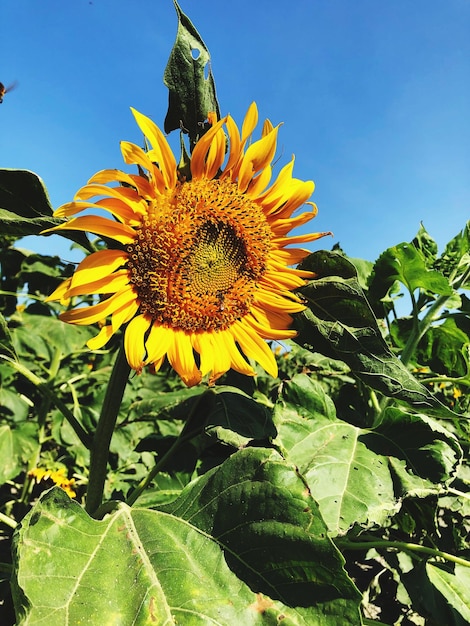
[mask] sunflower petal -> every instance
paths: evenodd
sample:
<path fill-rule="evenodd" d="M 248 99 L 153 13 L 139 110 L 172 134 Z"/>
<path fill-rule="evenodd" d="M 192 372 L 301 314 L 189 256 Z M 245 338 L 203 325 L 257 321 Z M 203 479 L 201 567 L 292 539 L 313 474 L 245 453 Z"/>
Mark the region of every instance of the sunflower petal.
<path fill-rule="evenodd" d="M 167 327 L 153 323 L 145 345 L 147 354 L 146 359 L 146 364 L 152 364 L 161 360 L 166 354 L 172 341 L 173 331 Z"/>
<path fill-rule="evenodd" d="M 135 295 L 132 290 L 125 287 L 122 291 L 115 294 L 95 305 L 82 307 L 77 309 L 66 311 L 60 314 L 60 319 L 68 323 L 72 323 L 80 325 L 86 325 L 95 323 L 105 319 L 114 312 L 127 304 L 131 304 L 135 299 Z"/>
<path fill-rule="evenodd" d="M 272 377 L 277 377 L 278 370 L 274 355 L 272 351 L 263 339 L 260 338 L 258 334 L 243 321 L 237 321 L 231 326 L 229 330 L 235 341 L 239 344 L 245 355 L 256 360 Z"/>
<path fill-rule="evenodd" d="M 75 271 L 71 280 L 71 288 L 78 288 L 87 286 L 88 283 L 100 280 L 110 275 L 118 268 L 124 265 L 127 259 L 127 254 L 120 250 L 103 250 L 91 254 L 84 259 L 78 266 Z"/>
<path fill-rule="evenodd" d="M 144 365 L 145 346 L 144 341 L 144 337 L 150 326 L 151 322 L 145 315 L 141 314 L 133 318 L 129 323 L 125 331 L 124 340 L 124 346 L 126 355 L 128 362 L 132 369 L 139 373 L 141 372 Z"/>
<path fill-rule="evenodd" d="M 114 331 L 111 325 L 107 325 L 102 327 L 98 335 L 91 339 L 87 341 L 87 345 L 90 350 L 99 350 L 107 343 L 114 333 Z"/>
<path fill-rule="evenodd" d="M 167 355 L 171 365 L 179 375 L 185 384 L 189 387 L 196 385 L 201 381 L 202 377 L 201 373 L 196 366 L 191 339 L 190 335 L 178 329 L 174 329 L 172 341 L 169 347 Z"/>
<path fill-rule="evenodd" d="M 177 164 L 172 151 L 164 135 L 151 119 L 132 108 L 130 108 L 140 128 L 149 141 L 152 147 L 152 156 L 155 156 L 155 160 L 159 165 L 167 188 L 170 189 L 174 188 L 176 181 Z"/>
<path fill-rule="evenodd" d="M 43 233 L 57 232 L 63 230 L 75 230 L 89 232 L 102 236 L 114 239 L 120 243 L 125 244 L 129 244 L 134 240 L 135 232 L 131 227 L 110 220 L 99 216 L 85 216 L 74 218 L 64 223 L 50 229 L 43 231 Z"/>

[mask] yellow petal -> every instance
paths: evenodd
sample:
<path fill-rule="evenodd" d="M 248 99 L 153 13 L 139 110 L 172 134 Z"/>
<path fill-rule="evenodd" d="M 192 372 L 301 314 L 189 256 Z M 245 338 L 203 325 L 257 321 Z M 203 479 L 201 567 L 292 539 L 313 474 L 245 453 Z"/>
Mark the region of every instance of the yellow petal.
<path fill-rule="evenodd" d="M 111 275 L 116 269 L 122 266 L 126 263 L 128 254 L 122 250 L 104 250 L 93 253 L 88 256 L 79 264 L 72 277 L 71 282 L 71 288 L 78 288 Z"/>
<path fill-rule="evenodd" d="M 278 340 L 296 337 L 297 333 L 294 329 L 285 329 L 281 330 L 276 328 L 272 329 L 268 326 L 268 317 L 265 318 L 266 322 L 261 324 L 254 316 L 246 315 L 243 319 L 246 325 L 250 327 L 254 332 L 265 339 L 274 340 Z"/>
<path fill-rule="evenodd" d="M 255 360 L 263 367 L 267 373 L 274 377 L 277 377 L 278 369 L 274 356 L 271 350 L 264 340 L 259 337 L 250 327 L 245 324 L 241 321 L 236 321 L 229 329 L 234 339 L 240 346 L 246 356 Z"/>
<path fill-rule="evenodd" d="M 217 341 L 220 345 L 220 351 L 226 350 L 230 358 L 231 368 L 242 374 L 249 376 L 255 376 L 255 371 L 245 359 L 239 350 L 235 342 L 233 335 L 227 330 L 224 331 L 220 331 L 217 335 Z"/>
<path fill-rule="evenodd" d="M 287 245 L 298 244 L 302 244 L 310 242 L 315 241 L 325 236 L 329 235 L 333 236 L 331 232 L 323 232 L 319 233 L 309 233 L 302 235 L 289 237 L 279 236 L 275 237 L 271 240 L 274 246 L 281 248 Z"/>
<path fill-rule="evenodd" d="M 144 365 L 145 346 L 144 341 L 145 335 L 151 323 L 151 322 L 145 315 L 141 314 L 133 318 L 129 323 L 125 331 L 124 342 L 124 346 L 128 362 L 131 368 L 140 373 Z"/>
<path fill-rule="evenodd" d="M 147 170 L 151 176 L 155 185 L 160 193 L 164 192 L 166 188 L 165 180 L 161 171 L 150 159 L 147 153 L 138 146 L 129 142 L 122 141 L 120 145 L 124 161 L 129 164 L 136 164 Z"/>
<path fill-rule="evenodd" d="M 62 305 L 67 302 L 68 298 L 65 295 L 69 288 L 73 277 L 70 277 L 65 280 L 55 289 L 53 293 L 48 296 L 45 300 L 45 302 L 60 301 Z"/>
<path fill-rule="evenodd" d="M 89 232 L 102 236 L 111 238 L 123 244 L 128 244 L 134 242 L 135 231 L 130 227 L 99 216 L 82 216 L 84 217 L 73 218 L 65 223 L 47 230 L 43 231 L 44 233 L 51 232 L 55 232 L 61 230 L 75 230 Z"/>
<path fill-rule="evenodd" d="M 66 311 L 59 316 L 63 321 L 80 325 L 92 324 L 105 319 L 115 311 L 128 304 L 132 303 L 135 299 L 135 295 L 131 289 L 126 288 L 95 305 L 82 307 L 74 310 Z"/>
<path fill-rule="evenodd" d="M 296 302 L 290 299 L 278 295 L 278 293 L 274 293 L 265 287 L 266 288 L 260 289 L 256 292 L 255 301 L 257 302 L 265 308 L 276 311 L 283 311 L 287 313 L 291 313 L 303 311 L 305 307 L 300 301 L 300 299 Z M 289 293 L 289 295 L 292 299 L 296 297 L 295 294 Z"/>
<path fill-rule="evenodd" d="M 112 317 L 111 324 L 113 332 L 117 332 L 118 329 L 124 324 L 131 320 L 137 312 L 139 308 L 139 304 L 137 300 L 131 302 L 126 304 L 120 308 L 113 312 Z"/>
<path fill-rule="evenodd" d="M 258 112 L 257 107 L 255 102 L 252 102 L 249 107 L 244 119 L 242 126 L 242 143 L 246 142 L 247 138 L 251 135 L 258 122 Z"/>
<path fill-rule="evenodd" d="M 272 169 L 270 165 L 268 165 L 254 178 L 253 178 L 247 189 L 245 193 L 248 197 L 253 199 L 257 199 L 261 193 L 266 187 L 269 183 L 272 173 Z"/>
<path fill-rule="evenodd" d="M 87 345 L 90 350 L 97 350 L 103 347 L 107 343 L 114 333 L 112 326 L 108 325 L 102 327 L 98 335 L 91 339 L 87 341 Z"/>
<path fill-rule="evenodd" d="M 216 353 L 214 348 L 213 337 L 212 333 L 196 333 L 192 340 L 193 347 L 200 356 L 200 361 L 199 368 L 202 377 L 210 372 L 212 372 L 214 368 L 214 361 Z M 226 372 L 230 365 L 224 370 Z"/>
<path fill-rule="evenodd" d="M 129 282 L 129 276 L 127 270 L 121 270 L 98 280 L 87 283 L 87 284 L 74 287 L 73 284 L 67 293 L 67 297 L 86 294 L 109 294 L 118 292 L 126 286 Z"/>
<path fill-rule="evenodd" d="M 212 143 L 212 142 L 226 121 L 226 118 L 223 118 L 209 129 L 197 142 L 193 150 L 191 158 L 191 171 L 193 179 L 199 179 L 207 177 L 206 170 L 206 157 Z"/>
<path fill-rule="evenodd" d="M 205 175 L 209 180 L 215 177 L 219 169 L 221 168 L 225 158 L 226 144 L 226 136 L 221 128 L 215 135 L 213 140 L 210 145 L 206 160 L 205 169 Z"/>
<path fill-rule="evenodd" d="M 176 178 L 177 166 L 175 158 L 171 149 L 165 137 L 161 131 L 151 119 L 132 108 L 130 108 L 140 128 L 152 146 L 152 150 L 151 161 L 155 155 L 155 160 L 159 165 L 167 188 L 171 189 L 175 187 L 176 183 Z"/>
<path fill-rule="evenodd" d="M 185 384 L 189 387 L 193 386 L 199 383 L 202 377 L 201 373 L 196 366 L 193 351 L 190 335 L 187 334 L 183 331 L 173 330 L 173 339 L 169 347 L 167 355 L 171 365 L 179 375 Z"/>
<path fill-rule="evenodd" d="M 146 364 L 152 364 L 158 362 L 166 355 L 172 340 L 173 330 L 164 326 L 153 323 L 145 345 L 147 354 L 146 359 Z"/>
<path fill-rule="evenodd" d="M 226 125 L 230 143 L 229 154 L 227 162 L 223 172 L 229 172 L 237 163 L 240 158 L 241 154 L 241 145 L 240 136 L 238 128 L 236 124 L 231 116 L 227 116 Z"/>
<path fill-rule="evenodd" d="M 278 128 L 277 126 L 271 133 L 250 145 L 245 154 L 242 160 L 238 176 L 238 186 L 241 193 L 245 192 L 254 175 L 272 162 L 276 149 L 277 134 Z"/>

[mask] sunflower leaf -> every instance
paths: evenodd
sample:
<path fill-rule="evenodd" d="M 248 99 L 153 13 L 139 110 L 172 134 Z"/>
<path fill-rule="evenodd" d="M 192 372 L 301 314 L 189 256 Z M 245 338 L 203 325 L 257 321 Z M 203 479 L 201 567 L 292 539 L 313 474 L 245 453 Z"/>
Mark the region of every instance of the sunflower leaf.
<path fill-rule="evenodd" d="M 417 249 L 412 243 L 401 243 L 384 251 L 375 264 L 372 278 L 369 289 L 372 296 L 378 300 L 384 297 L 395 281 L 399 281 L 412 293 L 417 289 L 422 289 L 429 292 L 441 295 L 451 295 L 453 291 L 447 279 L 440 271 L 428 269 L 425 252 Z"/>
<path fill-rule="evenodd" d="M 328 626 L 345 623 L 355 626 L 361 623 L 359 612 L 360 595 L 344 570 L 342 557 L 328 537 L 316 505 L 297 472 L 272 450 L 248 449 L 237 453 L 221 465 L 188 485 L 176 501 L 157 510 L 130 508 L 122 503 L 101 522 L 91 519 L 80 506 L 57 488 L 46 493 L 24 519 L 15 539 L 15 602 L 19 623 L 43 623 L 64 626 L 80 623 L 101 623 L 105 614 L 107 623 L 217 623 L 223 626 L 272 624 L 284 619 L 285 623 L 302 626 L 319 623 Z"/>
<path fill-rule="evenodd" d="M 43 230 L 54 227 L 66 221 L 53 217 L 53 212 L 45 185 L 38 175 L 28 170 L 0 169 L 0 229 L 3 235 L 11 235 L 17 237 L 22 237 L 40 234 Z M 83 232 L 62 232 L 63 236 L 74 241 L 83 247 L 89 250 L 90 246 L 88 239 Z"/>
<path fill-rule="evenodd" d="M 426 565 L 426 572 L 430 581 L 433 585 L 444 597 L 447 601 L 462 617 L 468 623 L 470 623 L 470 569 L 457 563 L 453 572 L 446 567 L 439 563 L 429 562 Z"/>
<path fill-rule="evenodd" d="M 411 374 L 403 363 L 391 352 L 383 338 L 372 310 L 359 283 L 354 265 L 341 255 L 326 251 L 319 251 L 310 255 L 302 264 L 302 269 L 313 271 L 317 277 L 298 290 L 306 300 L 308 309 L 294 317 L 294 327 L 299 331 L 295 341 L 307 349 L 313 349 L 335 359 L 343 360 L 359 378 L 372 388 L 396 400 L 410 403 L 418 407 L 426 407 L 427 412 L 436 413 L 442 417 L 457 417 L 452 411 L 443 405 Z"/>
<path fill-rule="evenodd" d="M 32 172 L 24 170 L 0 169 L 0 227 L 3 234 L 22 236 L 38 234 L 41 230 L 55 226 L 61 222 L 52 217 L 52 210 L 46 189 L 41 179 Z"/>
<path fill-rule="evenodd" d="M 283 384 L 282 393 L 275 407 L 274 420 L 278 433 L 274 443 L 279 446 L 287 460 L 295 464 L 306 480 L 313 497 L 319 504 L 321 514 L 332 536 L 344 534 L 354 523 L 366 528 L 384 524 L 401 506 L 402 498 L 413 496 L 424 497 L 436 493 L 453 478 L 462 456 L 462 450 L 456 438 L 436 421 L 421 415 L 414 415 L 395 407 L 386 408 L 381 424 L 374 429 L 360 428 L 337 418 L 331 408 L 326 412 L 320 407 L 329 405 L 331 401 L 319 385 L 304 374 L 299 374 Z M 301 405 L 298 397 L 304 398 Z"/>
<path fill-rule="evenodd" d="M 169 88 L 169 106 L 164 125 L 166 134 L 178 128 L 189 134 L 191 147 L 207 128 L 204 123 L 209 112 L 215 112 L 220 117 L 219 105 L 217 100 L 215 84 L 210 64 L 210 54 L 200 35 L 190 20 L 181 10 L 176 0 L 173 0 L 178 18 L 178 28 L 175 43 L 170 55 L 164 74 L 164 84 Z"/>

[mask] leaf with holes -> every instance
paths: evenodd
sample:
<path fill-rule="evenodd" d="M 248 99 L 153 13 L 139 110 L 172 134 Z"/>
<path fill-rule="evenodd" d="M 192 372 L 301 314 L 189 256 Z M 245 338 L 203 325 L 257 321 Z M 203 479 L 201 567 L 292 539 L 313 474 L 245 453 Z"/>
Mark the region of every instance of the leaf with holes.
<path fill-rule="evenodd" d="M 192 144 L 204 131 L 204 123 L 209 112 L 215 112 L 220 119 L 220 114 L 216 94 L 214 78 L 210 66 L 210 54 L 200 35 L 190 20 L 181 10 L 178 3 L 174 0 L 178 21 L 177 37 L 164 73 L 164 82 L 169 90 L 169 106 L 164 125 L 165 132 L 168 133 L 176 129 L 180 129 L 188 133 Z"/>

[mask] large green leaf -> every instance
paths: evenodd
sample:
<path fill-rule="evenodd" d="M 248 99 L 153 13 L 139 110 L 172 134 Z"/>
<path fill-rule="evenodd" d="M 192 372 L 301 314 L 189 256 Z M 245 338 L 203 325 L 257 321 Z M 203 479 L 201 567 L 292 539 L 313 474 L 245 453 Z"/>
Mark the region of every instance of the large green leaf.
<path fill-rule="evenodd" d="M 302 478 L 271 449 L 247 449 L 237 453 L 222 465 L 188 485 L 176 501 L 160 510 L 132 509 L 122 504 L 102 521 L 92 520 L 78 504 L 57 489 L 48 492 L 26 517 L 16 535 L 15 550 L 15 602 L 20 624 L 58 626 L 70 626 L 77 623 L 134 625 L 179 623 L 189 625 L 217 624 L 223 626 L 282 623 L 288 625 L 317 626 L 360 625 L 359 594 L 342 568 L 343 559 L 326 535 L 326 529 Z"/>
<path fill-rule="evenodd" d="M 380 426 L 373 430 L 358 428 L 333 416 L 331 410 L 323 414 L 317 407 L 328 404 L 321 387 L 302 374 L 283 384 L 283 394 L 275 408 L 274 421 L 279 433 L 274 442 L 305 477 L 313 496 L 318 503 L 324 520 L 333 535 L 344 533 L 355 523 L 367 527 L 384 524 L 388 517 L 400 508 L 402 498 L 411 495 L 427 495 L 438 492 L 441 485 L 451 479 L 461 458 L 462 453 L 456 438 L 431 419 L 409 414 L 397 408 L 387 408 Z M 303 398 L 302 405 L 298 401 L 300 387 Z"/>
<path fill-rule="evenodd" d="M 41 178 L 31 171 L 24 170 L 0 169 L 0 229 L 3 235 L 11 235 L 20 236 L 35 235 L 46 229 L 56 226 L 65 220 L 54 218 L 47 191 Z M 63 232 L 64 236 L 76 242 L 87 249 L 90 247 L 88 239 L 84 233 L 76 232 Z"/>
<path fill-rule="evenodd" d="M 431 270 L 427 268 L 425 254 L 410 243 L 402 243 L 385 250 L 375 264 L 372 278 L 369 289 L 371 294 L 378 299 L 384 296 L 396 280 L 405 285 L 409 292 L 413 293 L 418 289 L 441 295 L 452 295 L 452 289 L 446 277 L 437 270 Z"/>
<path fill-rule="evenodd" d="M 62 221 L 52 217 L 52 210 L 46 189 L 41 179 L 32 172 L 24 170 L 0 169 L 0 223 L 2 233 L 6 234 L 22 236 L 38 234 L 41 230 L 55 226 Z"/>
<path fill-rule="evenodd" d="M 427 562 L 426 567 L 426 571 L 431 582 L 438 590 L 452 607 L 459 612 L 462 617 L 470 624 L 470 568 L 456 564 L 453 572 L 446 568 L 436 563 Z"/>
<path fill-rule="evenodd" d="M 192 144 L 204 131 L 204 123 L 209 112 L 215 112 L 220 117 L 213 75 L 210 66 L 210 54 L 200 35 L 190 20 L 181 10 L 178 3 L 174 0 L 178 21 L 177 37 L 164 73 L 164 82 L 169 90 L 169 106 L 164 125 L 165 132 L 169 133 L 173 130 L 180 129 L 189 134 Z"/>
<path fill-rule="evenodd" d="M 295 316 L 294 325 L 298 332 L 296 340 L 302 346 L 346 362 L 354 373 L 369 386 L 394 399 L 436 411 L 443 416 L 449 415 L 455 416 L 430 393 L 427 388 L 420 384 L 396 356 L 391 352 L 383 338 L 376 319 L 359 283 L 354 265 L 341 255 L 326 251 L 319 251 L 310 255 L 302 264 L 302 268 L 314 272 L 316 277 L 299 290 L 305 299 L 308 308 L 303 312 Z"/>

